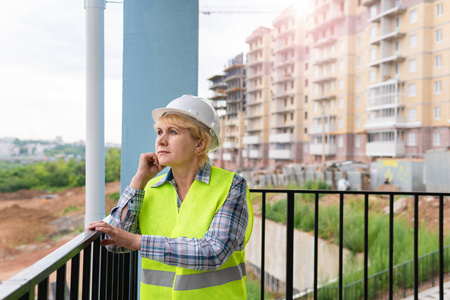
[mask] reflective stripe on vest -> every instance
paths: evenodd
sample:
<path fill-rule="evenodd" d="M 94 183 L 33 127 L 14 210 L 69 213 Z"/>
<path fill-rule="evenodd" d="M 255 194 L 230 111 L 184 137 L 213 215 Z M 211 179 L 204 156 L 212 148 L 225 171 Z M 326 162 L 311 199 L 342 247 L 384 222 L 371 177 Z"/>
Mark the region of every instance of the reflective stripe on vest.
<path fill-rule="evenodd" d="M 236 280 L 242 280 L 246 273 L 245 263 L 242 263 L 236 266 L 220 270 L 201 273 L 184 275 L 178 275 L 175 280 L 175 284 L 173 283 L 175 276 L 175 272 L 161 271 L 156 270 L 142 269 L 142 282 L 146 284 L 165 287 L 170 287 L 174 286 L 174 290 L 183 291 L 199 289 L 217 286 Z"/>

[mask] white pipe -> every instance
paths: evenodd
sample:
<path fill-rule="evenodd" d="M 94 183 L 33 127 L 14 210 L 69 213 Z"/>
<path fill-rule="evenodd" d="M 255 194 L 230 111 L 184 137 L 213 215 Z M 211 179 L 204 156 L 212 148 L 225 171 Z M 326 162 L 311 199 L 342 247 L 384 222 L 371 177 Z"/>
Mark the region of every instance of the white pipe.
<path fill-rule="evenodd" d="M 105 215 L 105 158 L 104 135 L 104 18 L 105 0 L 85 0 L 86 20 L 86 199 L 85 226 L 94 221 L 103 219 Z"/>

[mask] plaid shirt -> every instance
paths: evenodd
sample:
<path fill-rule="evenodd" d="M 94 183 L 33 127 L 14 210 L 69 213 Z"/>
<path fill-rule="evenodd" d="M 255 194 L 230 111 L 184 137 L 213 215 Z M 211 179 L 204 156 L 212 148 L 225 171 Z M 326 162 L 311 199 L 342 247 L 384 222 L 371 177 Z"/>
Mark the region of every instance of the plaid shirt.
<path fill-rule="evenodd" d="M 227 198 L 222 207 L 218 210 L 213 219 L 208 230 L 201 239 L 183 237 L 171 238 L 162 236 L 142 235 L 141 244 L 141 256 L 147 258 L 162 262 L 169 265 L 196 270 L 214 270 L 221 266 L 231 255 L 235 251 L 243 251 L 248 218 L 248 212 L 246 194 L 247 185 L 245 179 L 235 173 Z M 132 233 L 140 234 L 138 221 L 143 202 L 145 191 L 132 189 L 128 186 L 119 199 L 118 206 L 112 209 L 110 224 Z M 195 179 L 209 184 L 211 165 L 209 161 L 204 167 L 200 169 Z M 160 186 L 166 181 L 170 182 L 175 189 L 177 189 L 171 170 L 165 176 L 153 186 Z M 130 250 L 113 245 L 108 247 L 108 251 L 119 253 L 129 252 Z M 125 218 L 121 221 L 122 208 L 129 206 Z M 182 204 L 178 196 L 178 208 Z"/>

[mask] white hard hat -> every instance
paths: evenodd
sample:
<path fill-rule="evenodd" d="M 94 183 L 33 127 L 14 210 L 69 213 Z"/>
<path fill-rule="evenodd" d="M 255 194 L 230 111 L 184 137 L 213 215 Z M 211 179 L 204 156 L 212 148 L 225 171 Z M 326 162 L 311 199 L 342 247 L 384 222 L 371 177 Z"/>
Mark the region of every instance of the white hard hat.
<path fill-rule="evenodd" d="M 181 114 L 187 116 L 207 127 L 212 138 L 209 148 L 209 151 L 213 151 L 217 149 L 221 146 L 220 129 L 220 123 L 218 115 L 213 106 L 205 99 L 190 95 L 184 95 L 173 100 L 164 108 L 160 108 L 152 110 L 152 116 L 155 122 L 157 122 L 159 118 L 166 114 L 172 114 L 170 113 Z"/>

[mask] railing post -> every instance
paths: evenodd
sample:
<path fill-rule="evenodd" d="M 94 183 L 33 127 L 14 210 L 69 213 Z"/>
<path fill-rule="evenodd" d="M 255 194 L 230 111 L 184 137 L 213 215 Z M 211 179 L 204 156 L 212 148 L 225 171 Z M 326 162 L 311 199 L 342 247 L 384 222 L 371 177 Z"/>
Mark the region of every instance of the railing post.
<path fill-rule="evenodd" d="M 49 278 L 47 277 L 38 284 L 38 299 L 48 299 L 49 285 Z"/>
<path fill-rule="evenodd" d="M 73 257 L 71 261 L 71 267 L 70 294 L 70 298 L 73 299 L 78 299 L 79 289 L 80 263 L 80 255 L 79 253 Z"/>
<path fill-rule="evenodd" d="M 319 195 L 316 191 L 315 194 L 315 206 L 314 237 L 314 299 L 319 299 L 317 298 L 318 288 L 318 242 L 319 222 Z"/>
<path fill-rule="evenodd" d="M 444 300 L 444 233 L 443 229 L 444 225 L 444 204 L 443 197 L 441 194 L 439 197 L 439 298 L 440 300 Z"/>
<path fill-rule="evenodd" d="M 64 264 L 64 265 L 59 268 L 58 267 L 57 273 L 56 290 L 56 294 L 55 299 L 65 299 L 66 293 L 66 264 Z"/>
<path fill-rule="evenodd" d="M 364 198 L 364 250 L 364 299 L 367 300 L 368 298 L 368 247 L 369 217 L 369 195 L 365 193 Z"/>
<path fill-rule="evenodd" d="M 389 219 L 389 299 L 392 300 L 393 298 L 393 260 L 394 238 L 394 195 L 390 193 Z"/>
<path fill-rule="evenodd" d="M 265 227 L 266 207 L 266 194 L 264 191 L 262 194 L 262 217 L 261 248 L 261 259 L 260 278 L 261 286 L 260 295 L 260 299 L 265 299 L 265 269 Z"/>
<path fill-rule="evenodd" d="M 287 233 L 286 256 L 286 300 L 293 300 L 293 264 L 294 266 L 293 257 L 294 245 L 293 241 L 294 235 L 294 200 L 295 202 L 294 192 L 288 192 L 287 203 L 287 216 L 286 229 Z"/>
<path fill-rule="evenodd" d="M 339 269 L 339 300 L 342 300 L 343 294 L 343 242 L 344 220 L 344 195 L 342 191 L 339 195 L 340 195 L 339 210 L 340 208 L 339 217 Z"/>
<path fill-rule="evenodd" d="M 419 256 L 418 251 L 419 223 L 419 196 L 416 194 L 414 197 L 414 282 L 415 280 L 414 289 L 414 298 L 418 300 L 419 278 L 419 262 L 418 258 Z"/>

